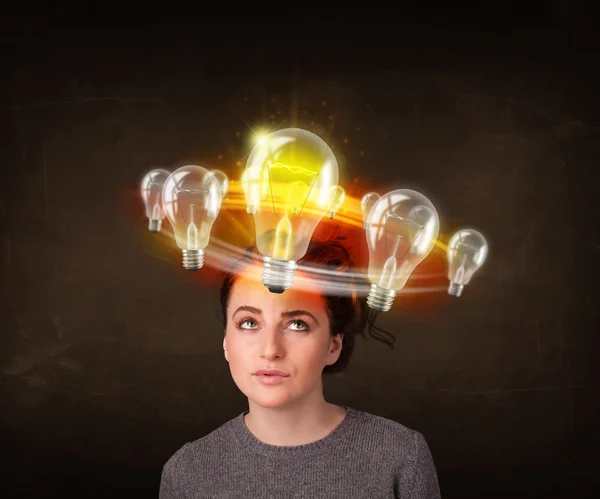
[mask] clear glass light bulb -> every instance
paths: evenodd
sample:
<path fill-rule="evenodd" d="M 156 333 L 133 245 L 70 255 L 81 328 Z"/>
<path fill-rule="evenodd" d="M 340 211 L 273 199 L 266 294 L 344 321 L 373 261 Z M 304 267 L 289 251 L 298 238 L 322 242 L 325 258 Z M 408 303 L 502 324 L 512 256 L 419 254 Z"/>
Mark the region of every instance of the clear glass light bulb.
<path fill-rule="evenodd" d="M 329 218 L 332 220 L 337 212 L 342 205 L 345 199 L 345 191 L 340 185 L 336 185 L 331 187 L 329 195 L 330 205 L 328 210 Z"/>
<path fill-rule="evenodd" d="M 473 229 L 462 229 L 455 233 L 449 240 L 447 251 L 447 257 L 449 266 L 448 273 L 448 278 L 450 282 L 448 290 L 448 294 L 455 297 L 461 296 L 464 286 L 468 284 L 474 273 L 479 269 L 486 259 L 488 254 L 488 244 L 484 236 L 479 232 Z"/>
<path fill-rule="evenodd" d="M 338 163 L 330 147 L 318 136 L 306 130 L 295 128 L 289 128 L 276 131 L 262 138 L 251 151 L 242 180 L 246 196 L 248 212 L 254 214 L 257 248 L 264 258 L 262 281 L 271 292 L 281 293 L 292 285 L 296 267 L 296 261 L 304 256 L 315 228 L 330 208 L 330 196 L 332 188 L 338 184 Z"/>
<path fill-rule="evenodd" d="M 215 169 L 210 171 L 213 173 L 219 182 L 221 186 L 221 191 L 222 197 L 223 199 L 226 195 L 228 191 L 229 187 L 229 180 L 226 174 L 220 170 Z"/>
<path fill-rule="evenodd" d="M 141 194 L 145 207 L 146 215 L 149 221 L 148 229 L 152 232 L 159 232 L 163 221 L 165 217 L 165 213 L 161 206 L 162 202 L 161 197 L 164 183 L 170 174 L 170 172 L 164 169 L 159 168 L 149 171 L 143 178 L 141 184 Z"/>
<path fill-rule="evenodd" d="M 368 228 L 366 235 L 369 251 L 368 277 L 372 284 L 367 300 L 368 305 L 377 312 L 385 312 L 391 308 L 397 291 L 404 287 L 412 272 L 429 254 L 435 245 L 439 230 L 439 218 L 435 208 L 429 199 L 417 191 L 405 189 L 399 189 L 384 194 L 372 206 L 367 218 Z"/>
<path fill-rule="evenodd" d="M 215 175 L 205 168 L 195 165 L 187 165 L 179 168 L 169 175 L 163 187 L 162 194 L 163 209 L 173 228 L 177 245 L 183 252 L 183 268 L 194 271 L 202 267 L 204 262 L 204 250 L 209 243 L 210 233 L 214 222 L 220 210 L 222 200 L 221 185 Z"/>
<path fill-rule="evenodd" d="M 369 229 L 367 222 L 367 218 L 371 209 L 373 205 L 380 197 L 380 195 L 374 192 L 369 192 L 362 197 L 361 202 L 361 206 L 362 218 L 364 225 L 364 229 L 367 230 Z"/>

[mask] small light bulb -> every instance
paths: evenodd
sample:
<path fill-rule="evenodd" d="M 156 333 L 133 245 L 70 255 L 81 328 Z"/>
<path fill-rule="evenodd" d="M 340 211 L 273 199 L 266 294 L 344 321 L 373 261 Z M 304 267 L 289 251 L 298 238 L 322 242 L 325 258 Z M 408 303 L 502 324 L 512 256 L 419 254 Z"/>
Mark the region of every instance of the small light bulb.
<path fill-rule="evenodd" d="M 163 221 L 165 217 L 165 213 L 161 206 L 162 202 L 161 197 L 164 183 L 170 174 L 170 172 L 164 169 L 159 168 L 149 171 L 143 178 L 141 184 L 141 193 L 145 208 L 146 215 L 149 221 L 148 229 L 152 232 L 159 232 Z"/>
<path fill-rule="evenodd" d="M 448 289 L 448 295 L 456 297 L 460 297 L 462 293 L 464 286 L 469 283 L 475 272 L 482 266 L 486 259 L 488 254 L 488 244 L 484 236 L 479 232 L 473 229 L 462 229 L 455 233 L 449 240 L 447 251 L 447 257 L 449 266 L 448 271 L 448 278 L 450 282 Z"/>

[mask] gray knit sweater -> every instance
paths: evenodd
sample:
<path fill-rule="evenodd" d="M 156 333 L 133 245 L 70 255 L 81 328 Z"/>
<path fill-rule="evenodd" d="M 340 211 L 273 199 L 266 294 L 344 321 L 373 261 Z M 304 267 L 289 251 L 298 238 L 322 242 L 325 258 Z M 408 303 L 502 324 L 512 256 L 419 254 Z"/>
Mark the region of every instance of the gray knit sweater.
<path fill-rule="evenodd" d="M 160 499 L 231 499 L 305 499 L 431 499 L 440 497 L 437 475 L 432 457 L 424 437 L 419 433 L 391 420 L 344 406 L 348 411 L 341 424 L 323 439 L 309 444 L 297 446 L 274 446 L 259 441 L 247 428 L 244 421 L 245 411 L 204 437 L 186 444 L 169 459 L 163 468 L 159 495 Z"/>

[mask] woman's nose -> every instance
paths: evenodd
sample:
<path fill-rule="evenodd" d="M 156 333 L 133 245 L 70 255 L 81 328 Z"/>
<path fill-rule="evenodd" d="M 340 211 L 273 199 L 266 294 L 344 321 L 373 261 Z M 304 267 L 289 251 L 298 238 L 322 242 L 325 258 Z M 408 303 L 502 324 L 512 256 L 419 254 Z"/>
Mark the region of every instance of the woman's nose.
<path fill-rule="evenodd" d="M 262 354 L 264 358 L 268 360 L 270 359 L 281 358 L 284 354 L 284 348 L 281 335 L 279 329 L 276 327 L 271 327 L 264 329 L 264 341 L 262 347 Z"/>

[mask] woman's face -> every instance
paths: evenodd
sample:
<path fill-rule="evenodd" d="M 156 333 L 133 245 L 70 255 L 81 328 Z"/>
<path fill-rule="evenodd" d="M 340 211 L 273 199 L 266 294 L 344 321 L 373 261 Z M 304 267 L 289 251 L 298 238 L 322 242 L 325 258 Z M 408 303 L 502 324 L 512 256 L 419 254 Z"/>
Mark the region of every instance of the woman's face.
<path fill-rule="evenodd" d="M 281 294 L 271 293 L 261 281 L 260 270 L 250 269 L 238 276 L 232 287 L 227 310 L 227 326 L 223 346 L 233 379 L 240 390 L 253 402 L 263 407 L 274 408 L 289 407 L 313 395 L 322 396 L 322 374 L 323 368 L 336 362 L 340 355 L 343 335 L 331 336 L 329 320 L 325 302 L 316 284 L 308 284 L 301 289 L 290 288 Z M 264 384 L 254 373 L 260 369 L 277 369 L 289 375 L 276 384 Z"/>

